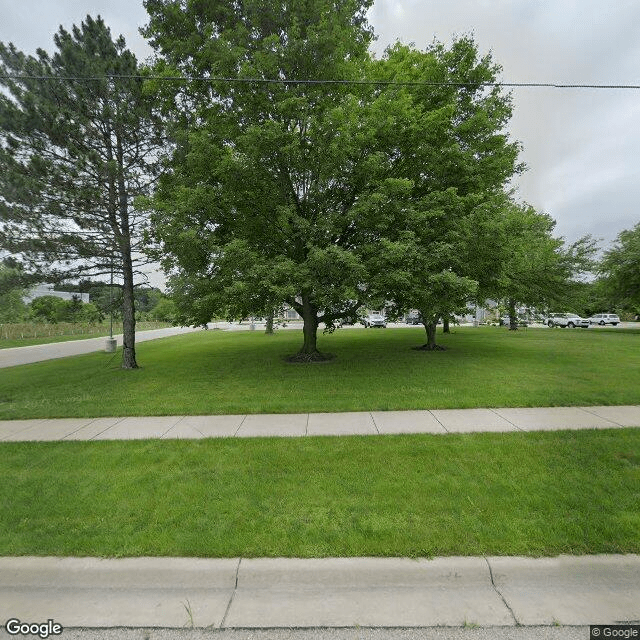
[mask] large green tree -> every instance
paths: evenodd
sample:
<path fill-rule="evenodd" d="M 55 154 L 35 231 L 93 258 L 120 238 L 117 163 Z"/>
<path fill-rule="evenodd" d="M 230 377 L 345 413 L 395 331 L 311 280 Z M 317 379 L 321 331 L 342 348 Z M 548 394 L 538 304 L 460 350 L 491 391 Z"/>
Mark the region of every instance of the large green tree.
<path fill-rule="evenodd" d="M 578 278 L 593 267 L 592 259 L 597 247 L 591 236 L 585 236 L 570 244 L 552 234 L 556 224 L 548 214 L 539 212 L 527 204 L 519 204 L 506 197 L 502 207 L 476 225 L 472 239 L 490 250 L 487 254 L 496 266 L 493 278 L 488 279 L 483 293 L 487 296 L 504 302 L 510 319 L 510 329 L 515 330 L 517 326 L 516 308 L 521 305 L 539 308 L 571 306 L 571 301 L 578 296 L 582 286 Z"/>
<path fill-rule="evenodd" d="M 178 113 L 172 115 L 178 146 L 171 172 L 163 179 L 155 205 L 154 225 L 166 269 L 174 272 L 170 282 L 184 321 L 204 323 L 215 313 L 236 317 L 265 314 L 285 302 L 302 315 L 304 339 L 299 358 L 319 358 L 316 342 L 320 322 L 330 327 L 341 317 L 353 316 L 367 298 L 368 247 L 375 242 L 396 187 L 388 178 L 379 125 L 393 126 L 384 109 L 391 105 L 375 104 L 373 86 L 312 84 L 316 81 L 361 79 L 371 35 L 364 16 L 369 1 L 259 2 L 205 4 L 148 0 L 146 6 L 152 18 L 147 33 L 164 58 L 164 63 L 187 75 L 264 79 L 277 82 L 189 82 L 175 103 Z M 305 84 L 285 81 L 302 79 L 312 82 Z"/>
<path fill-rule="evenodd" d="M 0 238 L 3 248 L 22 255 L 43 280 L 57 282 L 64 278 L 97 277 L 114 271 L 122 286 L 123 344 L 122 367 L 136 368 L 134 281 L 141 254 L 143 214 L 134 206 L 134 197 L 149 194 L 162 143 L 161 124 L 146 93 L 135 56 L 127 50 L 123 37 L 114 40 L 102 19 L 89 17 L 69 32 L 61 28 L 54 37 L 56 52 L 51 56 L 40 48 L 34 56 L 26 55 L 11 45 L 0 44 L 0 169 Z"/>
<path fill-rule="evenodd" d="M 381 77 L 412 83 L 392 89 L 399 99 L 406 103 L 411 116 L 397 128 L 393 166 L 394 175 L 406 181 L 407 189 L 403 200 L 406 214 L 403 225 L 394 227 L 383 242 L 379 257 L 379 271 L 373 283 L 393 305 L 396 314 L 413 308 L 419 310 L 426 333 L 425 351 L 437 349 L 436 326 L 438 320 L 465 311 L 468 303 L 482 301 L 500 269 L 499 254 L 492 250 L 492 243 L 483 241 L 481 230 L 493 225 L 501 214 L 507 181 L 524 167 L 516 162 L 520 145 L 509 140 L 506 129 L 511 113 L 511 100 L 496 83 L 500 69 L 488 55 L 481 57 L 474 41 L 467 36 L 454 41 L 449 49 L 437 43 L 423 52 L 401 45 L 391 48 L 378 64 Z"/>
<path fill-rule="evenodd" d="M 606 251 L 599 267 L 601 288 L 606 293 L 606 297 L 613 303 L 636 314 L 640 313 L 640 222 L 632 229 L 623 231 L 619 234 L 613 247 Z M 599 309 L 605 311 L 608 309 Z"/>
<path fill-rule="evenodd" d="M 262 315 L 283 302 L 297 310 L 304 320 L 304 341 L 299 358 L 315 358 L 317 327 L 322 322 L 331 329 L 339 318 L 354 317 L 360 305 L 420 308 L 428 335 L 440 315 L 457 310 L 479 287 L 470 275 L 474 265 L 473 253 L 463 248 L 462 225 L 516 172 L 517 145 L 509 142 L 503 129 L 511 113 L 510 101 L 497 87 L 486 88 L 499 71 L 489 57 L 480 58 L 471 38 L 458 39 L 449 49 L 437 43 L 424 52 L 397 44 L 374 62 L 366 50 L 372 36 L 364 17 L 370 2 L 348 1 L 288 2 L 204 3 L 146 0 L 152 20 L 146 32 L 161 55 L 158 72 L 199 77 L 185 83 L 170 113 L 179 147 L 155 201 L 154 229 L 184 321 L 204 322 L 215 312 L 231 316 Z"/>

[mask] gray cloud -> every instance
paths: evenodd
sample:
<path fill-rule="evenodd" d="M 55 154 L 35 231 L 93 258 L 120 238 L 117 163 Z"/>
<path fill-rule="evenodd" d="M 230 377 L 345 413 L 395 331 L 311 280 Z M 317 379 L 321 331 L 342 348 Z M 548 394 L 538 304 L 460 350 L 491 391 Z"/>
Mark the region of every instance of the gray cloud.
<path fill-rule="evenodd" d="M 506 82 L 546 82 L 588 84 L 640 84 L 640 3 L 633 0 L 606 3 L 596 0 L 450 0 L 436 2 L 417 0 L 390 0 L 377 3 L 370 14 L 379 37 L 377 51 L 396 38 L 422 47 L 434 39 L 450 42 L 454 34 L 473 33 L 482 53 L 492 51 L 494 58 L 503 68 L 502 79 Z M 633 226 L 639 219 L 636 205 L 640 191 L 637 178 L 640 165 L 640 133 L 636 124 L 640 115 L 640 90 L 532 89 L 513 89 L 514 113 L 510 127 L 512 137 L 523 143 L 522 158 L 530 169 L 517 180 L 520 197 L 557 219 L 557 233 L 572 240 L 587 232 L 611 242 L 621 230 Z"/>
<path fill-rule="evenodd" d="M 494 59 L 503 67 L 502 80 L 509 82 L 547 82 L 601 84 L 640 84 L 640 4 L 635 0 L 618 0 L 614 3 L 589 0 L 378 0 L 369 15 L 378 37 L 375 49 L 378 53 L 398 39 L 424 49 L 434 38 L 449 43 L 455 34 L 473 33 L 482 53 L 492 51 Z M 523 143 L 522 157 L 530 170 L 518 179 L 519 197 L 555 217 L 558 233 L 572 240 L 587 232 L 611 242 L 622 229 L 632 227 L 638 220 L 640 149 L 640 91 L 568 89 L 521 89 L 513 89 L 514 113 L 510 127 L 511 136 Z M 0 41 L 14 41 L 19 48 L 32 53 L 36 47 L 52 49 L 52 37 L 62 23 L 67 29 L 89 14 L 101 14 L 115 35 L 123 34 L 132 50 L 143 60 L 152 52 L 137 31 L 148 19 L 140 0 L 57 0 L 47 3 L 36 0 L 4 3 L 0 10 Z"/>

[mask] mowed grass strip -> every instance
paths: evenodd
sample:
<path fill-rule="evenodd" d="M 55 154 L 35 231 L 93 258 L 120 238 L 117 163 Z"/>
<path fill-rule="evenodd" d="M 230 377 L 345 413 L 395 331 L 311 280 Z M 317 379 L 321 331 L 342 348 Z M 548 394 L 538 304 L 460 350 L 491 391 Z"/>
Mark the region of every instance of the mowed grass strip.
<path fill-rule="evenodd" d="M 262 557 L 510 555 L 547 556 L 559 554 L 640 553 L 640 429 L 622 429 L 531 433 L 270 439 L 211 439 L 195 441 L 121 441 L 0 444 L 0 555 Z"/>
<path fill-rule="evenodd" d="M 336 355 L 334 360 L 319 364 L 289 364 L 284 359 L 301 348 L 302 332 L 285 330 L 271 336 L 258 332 L 206 331 L 141 343 L 137 347 L 140 370 L 121 371 L 119 354 L 96 353 L 0 370 L 0 419 L 140 415 L 187 415 L 320 412 L 451 408 L 610 405 L 638 404 L 640 400 L 640 332 L 635 330 L 579 330 L 539 329 L 515 332 L 496 327 L 481 328 L 455 328 L 450 335 L 438 334 L 439 342 L 448 348 L 441 352 L 413 351 L 411 347 L 424 343 L 424 331 L 417 328 L 374 330 L 347 329 L 319 337 L 319 349 Z"/>

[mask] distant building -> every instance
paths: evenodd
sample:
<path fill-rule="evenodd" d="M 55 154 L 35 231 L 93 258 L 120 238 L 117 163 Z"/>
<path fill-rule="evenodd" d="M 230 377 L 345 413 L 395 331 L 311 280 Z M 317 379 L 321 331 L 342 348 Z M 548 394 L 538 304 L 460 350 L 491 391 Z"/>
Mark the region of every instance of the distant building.
<path fill-rule="evenodd" d="M 296 311 L 292 308 L 285 304 L 283 307 L 283 315 L 285 320 L 292 321 L 296 321 L 302 319 Z"/>
<path fill-rule="evenodd" d="M 46 296 L 52 296 L 67 300 L 72 300 L 74 296 L 80 299 L 84 303 L 89 303 L 89 293 L 82 293 L 59 291 L 54 290 L 54 285 L 46 284 L 39 284 L 32 288 L 23 298 L 24 303 L 28 304 L 36 298 Z"/>

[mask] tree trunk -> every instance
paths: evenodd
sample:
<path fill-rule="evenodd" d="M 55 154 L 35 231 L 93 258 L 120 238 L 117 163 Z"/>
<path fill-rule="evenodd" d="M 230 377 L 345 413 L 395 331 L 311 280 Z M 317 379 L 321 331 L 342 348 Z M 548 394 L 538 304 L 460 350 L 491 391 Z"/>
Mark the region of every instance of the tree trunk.
<path fill-rule="evenodd" d="M 122 257 L 123 277 L 123 346 L 122 369 L 133 369 L 138 368 L 135 352 L 135 311 L 134 282 L 131 243 L 131 231 L 129 215 L 127 189 L 124 174 L 124 157 L 121 136 L 116 134 L 116 150 L 118 169 L 118 205 L 121 237 L 120 238 L 120 248 Z"/>
<path fill-rule="evenodd" d="M 303 297 L 303 334 L 304 340 L 303 345 L 299 353 L 312 356 L 318 354 L 317 347 L 317 329 L 318 325 L 317 316 L 317 312 L 313 304 L 309 301 L 308 297 Z"/>
<path fill-rule="evenodd" d="M 445 333 L 449 334 L 450 332 L 450 319 L 448 315 L 443 317 L 443 333 Z"/>
<path fill-rule="evenodd" d="M 267 316 L 266 320 L 266 324 L 265 333 L 270 335 L 274 333 L 274 327 L 273 329 L 274 321 L 274 312 L 270 311 Z"/>
<path fill-rule="evenodd" d="M 134 293 L 133 272 L 130 251 L 123 251 L 123 302 L 122 306 L 123 318 L 123 343 L 122 368 L 127 369 L 133 369 L 138 368 L 135 352 L 135 310 Z"/>
<path fill-rule="evenodd" d="M 425 328 L 427 339 L 427 343 L 419 347 L 415 347 L 414 349 L 419 350 L 431 351 L 438 350 L 445 350 L 445 347 L 436 344 L 436 332 L 438 316 L 429 316 L 421 311 L 421 315 L 423 319 L 423 325 Z"/>
<path fill-rule="evenodd" d="M 509 330 L 518 330 L 517 322 L 517 318 L 515 306 L 515 299 L 508 299 L 509 325 L 510 323 Z"/>
<path fill-rule="evenodd" d="M 311 295 L 304 293 L 302 296 L 302 305 L 297 307 L 298 313 L 302 312 L 303 324 L 303 346 L 297 354 L 289 358 L 289 362 L 318 362 L 330 359 L 330 356 L 324 355 L 318 351 L 317 346 L 318 310 L 311 300 Z"/>
<path fill-rule="evenodd" d="M 431 322 L 429 323 L 425 323 L 425 327 L 427 338 L 427 342 L 425 346 L 426 350 L 433 350 L 437 348 L 436 339 L 436 332 L 437 322 Z"/>

